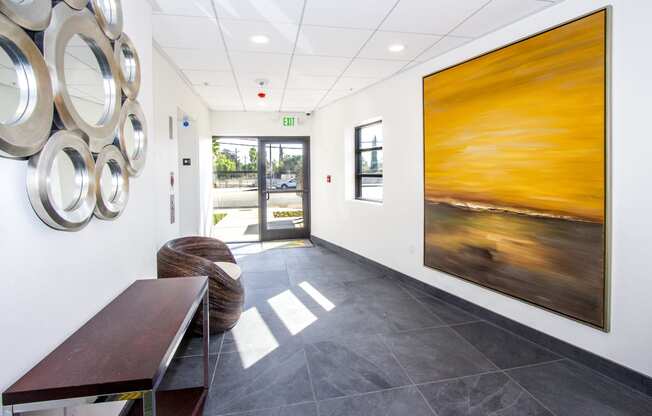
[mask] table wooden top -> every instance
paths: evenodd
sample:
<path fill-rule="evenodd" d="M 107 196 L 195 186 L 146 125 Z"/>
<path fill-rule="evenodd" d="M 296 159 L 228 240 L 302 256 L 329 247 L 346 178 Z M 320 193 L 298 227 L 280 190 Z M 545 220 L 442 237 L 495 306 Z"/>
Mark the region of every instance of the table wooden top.
<path fill-rule="evenodd" d="M 3 404 L 8 405 L 137 391 L 152 390 L 160 382 L 174 351 L 206 293 L 209 280 L 205 277 L 142 280 L 136 281 L 33 368 L 3 393 Z"/>

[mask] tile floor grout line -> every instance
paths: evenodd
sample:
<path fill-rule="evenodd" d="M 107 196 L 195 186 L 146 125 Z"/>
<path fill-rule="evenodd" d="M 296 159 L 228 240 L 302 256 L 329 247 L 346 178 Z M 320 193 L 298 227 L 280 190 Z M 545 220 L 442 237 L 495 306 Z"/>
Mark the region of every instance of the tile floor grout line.
<path fill-rule="evenodd" d="M 550 409 L 545 405 L 531 392 L 523 386 L 515 379 L 509 374 L 505 371 L 503 370 L 502 372 L 509 380 L 513 382 L 519 387 L 536 402 L 540 405 L 552 415 L 557 416 L 557 414 Z"/>
<path fill-rule="evenodd" d="M 481 351 L 474 345 L 455 330 L 451 329 L 452 332 L 474 349 L 493 365 L 501 372 L 510 380 L 514 381 L 519 387 L 529 395 L 538 403 L 545 409 L 549 411 L 553 416 L 558 416 L 549 409 L 537 398 L 530 392 L 522 386 L 515 380 L 504 370 L 498 367 L 498 365 L 485 354 Z M 547 362 L 543 364 L 548 364 Z"/>
<path fill-rule="evenodd" d="M 398 358 L 393 350 L 389 345 L 385 339 L 385 337 L 381 335 L 377 335 L 381 342 L 390 353 L 396 362 L 402 370 L 410 382 L 412 386 L 416 389 L 418 393 L 426 405 L 430 410 L 434 416 L 438 416 L 438 413 L 434 409 L 429 402 L 425 397 L 423 393 L 416 384 L 408 372 Z"/>
<path fill-rule="evenodd" d="M 315 404 L 317 412 L 317 416 L 319 416 L 320 415 L 318 402 L 316 396 L 316 392 L 314 386 L 312 375 L 312 373 L 310 369 L 310 364 L 307 356 L 306 345 L 304 345 L 303 348 L 304 358 L 306 362 L 306 366 L 308 374 L 311 390 Z"/>

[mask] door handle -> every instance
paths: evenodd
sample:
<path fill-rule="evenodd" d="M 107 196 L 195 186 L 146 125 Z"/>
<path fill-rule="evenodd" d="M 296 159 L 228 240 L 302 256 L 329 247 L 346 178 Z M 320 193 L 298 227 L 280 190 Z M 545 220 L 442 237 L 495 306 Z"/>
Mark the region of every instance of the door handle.
<path fill-rule="evenodd" d="M 270 192 L 267 191 L 266 194 L 266 200 L 269 201 L 270 197 Z"/>

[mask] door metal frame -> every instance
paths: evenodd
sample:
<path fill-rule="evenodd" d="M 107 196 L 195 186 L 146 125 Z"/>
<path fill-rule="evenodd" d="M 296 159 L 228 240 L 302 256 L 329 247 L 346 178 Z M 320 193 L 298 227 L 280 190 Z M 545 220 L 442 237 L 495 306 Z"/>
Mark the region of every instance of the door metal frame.
<path fill-rule="evenodd" d="M 286 239 L 309 238 L 311 222 L 310 191 L 310 137 L 306 136 L 286 137 L 276 137 L 266 136 L 264 137 L 258 137 L 258 163 L 259 215 L 259 233 L 261 241 L 281 240 Z M 304 227 L 300 229 L 291 229 L 271 230 L 267 229 L 267 202 L 269 194 L 284 193 L 298 193 L 298 190 L 267 190 L 267 176 L 266 165 L 267 153 L 265 145 L 270 143 L 299 143 L 303 144 L 303 177 L 304 175 L 302 194 Z"/>

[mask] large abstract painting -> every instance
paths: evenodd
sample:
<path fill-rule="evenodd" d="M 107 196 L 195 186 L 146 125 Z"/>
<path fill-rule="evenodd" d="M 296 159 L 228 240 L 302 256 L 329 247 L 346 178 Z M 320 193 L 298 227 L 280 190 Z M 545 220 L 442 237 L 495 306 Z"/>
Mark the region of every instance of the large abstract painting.
<path fill-rule="evenodd" d="M 603 10 L 425 77 L 423 81 L 424 117 L 425 265 L 443 271 L 602 329 L 607 329 L 606 282 L 607 152 L 608 10 Z"/>

